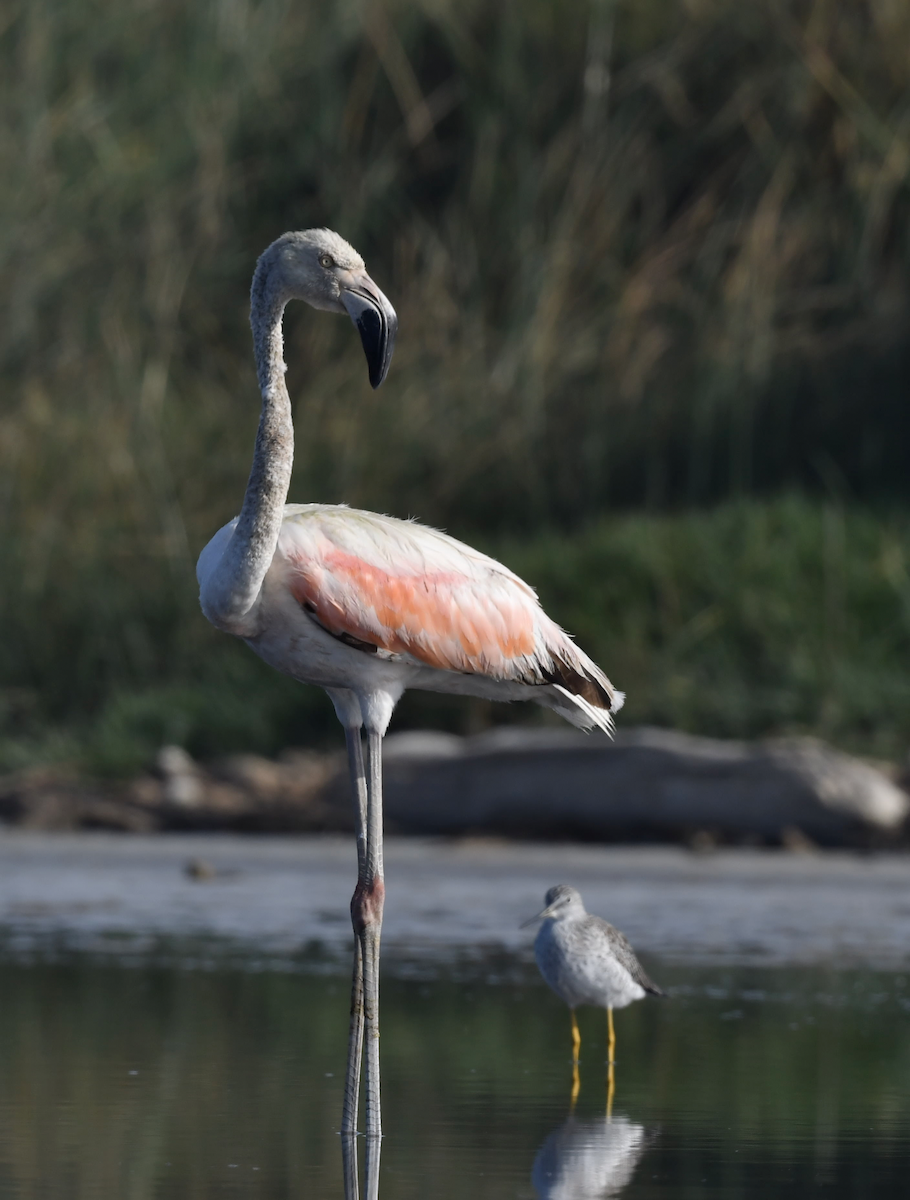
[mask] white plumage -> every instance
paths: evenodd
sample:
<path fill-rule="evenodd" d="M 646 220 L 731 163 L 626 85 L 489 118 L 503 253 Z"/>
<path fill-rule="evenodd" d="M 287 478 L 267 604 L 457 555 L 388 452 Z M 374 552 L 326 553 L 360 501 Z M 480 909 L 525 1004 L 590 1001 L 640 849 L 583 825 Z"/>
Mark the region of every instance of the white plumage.
<path fill-rule="evenodd" d="M 586 1005 L 608 1008 L 622 1008 L 650 993 L 660 995 L 662 991 L 646 975 L 625 936 L 603 919 L 587 913 L 580 895 L 575 889 L 560 885 L 547 892 L 547 913 L 535 939 L 535 956 L 542 975 L 551 988 L 571 1008 Z"/>
<path fill-rule="evenodd" d="M 532 1182 L 540 1200 L 601 1200 L 618 1195 L 630 1183 L 636 1167 L 646 1148 L 646 1133 L 644 1127 L 631 1122 L 624 1116 L 579 1121 L 573 1116 L 551 1133 L 539 1150 L 533 1167 Z"/>

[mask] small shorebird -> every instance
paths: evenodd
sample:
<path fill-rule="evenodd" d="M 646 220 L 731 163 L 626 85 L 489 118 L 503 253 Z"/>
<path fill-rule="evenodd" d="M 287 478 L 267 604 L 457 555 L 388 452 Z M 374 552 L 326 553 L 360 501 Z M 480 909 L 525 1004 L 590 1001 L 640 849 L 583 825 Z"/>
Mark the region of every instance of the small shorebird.
<path fill-rule="evenodd" d="M 624 935 L 600 917 L 587 913 L 579 891 L 567 885 L 557 885 L 546 892 L 544 909 L 526 924 L 543 921 L 535 940 L 535 957 L 543 978 L 557 995 L 566 1002 L 571 1011 L 573 1046 L 573 1103 L 577 1096 L 579 1085 L 577 1068 L 581 1041 L 575 1010 L 580 1005 L 606 1007 L 608 1018 L 609 1099 L 612 1100 L 615 1039 L 612 1009 L 624 1007 L 648 994 L 659 996 L 666 995 L 645 973 Z"/>

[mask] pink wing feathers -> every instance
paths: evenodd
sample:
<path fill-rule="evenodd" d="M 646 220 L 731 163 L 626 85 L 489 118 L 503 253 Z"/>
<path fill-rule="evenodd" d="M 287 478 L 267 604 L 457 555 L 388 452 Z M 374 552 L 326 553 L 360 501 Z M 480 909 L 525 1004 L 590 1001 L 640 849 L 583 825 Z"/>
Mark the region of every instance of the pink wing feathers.
<path fill-rule="evenodd" d="M 287 582 L 293 596 L 327 631 L 352 643 L 408 656 L 431 667 L 535 685 L 554 685 L 602 712 L 618 709 L 622 701 L 604 675 L 543 612 L 532 589 L 503 566 L 442 533 L 414 524 L 351 510 L 294 505 L 285 521 L 279 545 L 287 570 Z"/>
<path fill-rule="evenodd" d="M 435 668 L 489 674 L 497 678 L 510 678 L 518 661 L 535 657 L 535 632 L 533 616 L 525 597 L 508 595 L 502 586 L 482 590 L 474 579 L 452 572 L 394 573 L 335 547 L 327 547 L 319 560 L 300 561 L 290 578 L 291 593 L 334 635 L 344 634 L 394 653 L 406 653 Z"/>

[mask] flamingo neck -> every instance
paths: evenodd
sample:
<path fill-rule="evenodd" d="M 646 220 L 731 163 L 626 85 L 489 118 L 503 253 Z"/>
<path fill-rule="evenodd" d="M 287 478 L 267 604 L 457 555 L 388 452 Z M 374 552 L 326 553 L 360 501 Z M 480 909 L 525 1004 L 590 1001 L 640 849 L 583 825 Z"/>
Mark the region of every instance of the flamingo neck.
<path fill-rule="evenodd" d="M 255 632 L 254 608 L 276 549 L 293 466 L 294 438 L 291 404 L 285 380 L 282 323 L 288 296 L 273 275 L 270 259 L 264 254 L 257 265 L 251 292 L 251 320 L 258 379 L 262 397 L 262 407 L 251 470 L 239 518 L 211 582 L 211 609 L 217 625 L 246 636 Z"/>

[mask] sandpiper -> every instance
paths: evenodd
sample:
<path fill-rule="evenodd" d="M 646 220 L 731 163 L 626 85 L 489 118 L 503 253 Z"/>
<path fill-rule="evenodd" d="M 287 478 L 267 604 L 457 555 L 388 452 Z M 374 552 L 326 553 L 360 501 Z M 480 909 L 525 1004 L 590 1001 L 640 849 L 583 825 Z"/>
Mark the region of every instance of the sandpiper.
<path fill-rule="evenodd" d="M 545 896 L 546 907 L 526 924 L 539 920 L 543 922 L 535 939 L 535 957 L 543 978 L 558 996 L 567 1003 L 571 1011 L 574 1063 L 578 1062 L 581 1040 L 575 1010 L 580 1005 L 605 1007 L 608 1015 L 609 1063 L 613 1066 L 616 1042 L 612 1014 L 613 1008 L 621 1008 L 650 994 L 660 996 L 666 995 L 648 976 L 638 961 L 631 946 L 622 933 L 600 917 L 587 913 L 579 891 L 562 883 L 550 889 Z M 577 1073 L 572 1093 L 577 1093 Z"/>

